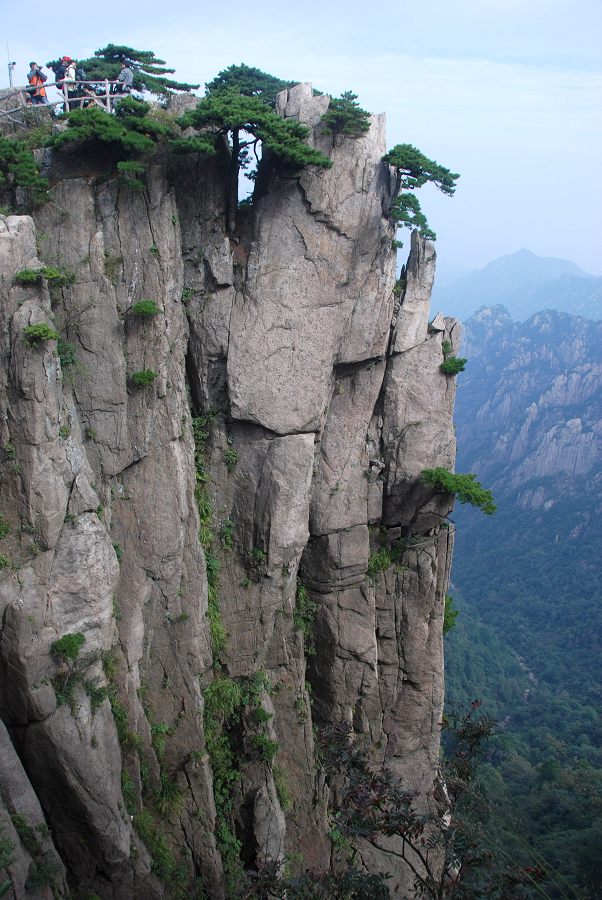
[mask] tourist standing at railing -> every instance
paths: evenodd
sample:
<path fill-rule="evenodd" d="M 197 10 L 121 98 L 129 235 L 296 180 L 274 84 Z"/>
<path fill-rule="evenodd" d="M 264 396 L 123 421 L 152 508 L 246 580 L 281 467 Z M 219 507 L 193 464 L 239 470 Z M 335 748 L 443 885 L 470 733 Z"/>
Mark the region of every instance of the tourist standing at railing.
<path fill-rule="evenodd" d="M 41 67 L 35 62 L 30 62 L 30 68 L 27 77 L 30 87 L 27 91 L 29 98 L 28 98 L 32 105 L 40 105 L 48 102 L 45 88 L 43 86 L 47 80 L 47 76 L 41 71 Z"/>
<path fill-rule="evenodd" d="M 118 79 L 117 91 L 120 93 L 130 93 L 132 89 L 134 76 L 132 71 L 125 59 L 121 64 L 121 70 Z"/>
<path fill-rule="evenodd" d="M 61 61 L 65 68 L 63 83 L 67 88 L 68 99 L 69 97 L 68 108 L 70 109 L 74 108 L 77 104 L 75 100 L 78 96 L 76 81 L 76 62 L 67 56 L 64 56 Z"/>

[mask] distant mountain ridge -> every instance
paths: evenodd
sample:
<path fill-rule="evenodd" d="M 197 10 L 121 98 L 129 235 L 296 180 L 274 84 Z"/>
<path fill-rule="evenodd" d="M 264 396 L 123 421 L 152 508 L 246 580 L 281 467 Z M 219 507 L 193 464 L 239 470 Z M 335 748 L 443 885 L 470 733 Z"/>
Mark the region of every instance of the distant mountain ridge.
<path fill-rule="evenodd" d="M 564 476 L 570 477 L 568 488 L 573 494 L 578 476 L 590 475 L 602 466 L 602 324 L 553 310 L 536 313 L 526 322 L 513 322 L 506 308 L 499 306 L 480 309 L 464 326 L 462 352 L 470 361 L 459 383 L 456 416 L 458 443 L 458 465 L 472 471 L 476 469 L 497 493 L 508 494 L 537 479 L 550 479 L 551 497 L 567 491 Z M 520 506 L 536 506 L 539 490 L 530 500 L 519 494 L 516 500 Z"/>
<path fill-rule="evenodd" d="M 433 308 L 441 309 L 445 314 L 464 320 L 468 318 L 481 307 L 502 304 L 507 308 L 512 318 L 523 321 L 538 311 L 553 309 L 594 320 L 602 319 L 602 277 L 590 275 L 568 260 L 538 256 L 524 248 L 517 252 L 492 261 L 484 269 L 473 272 L 444 287 L 438 288 L 436 284 L 433 293 Z"/>

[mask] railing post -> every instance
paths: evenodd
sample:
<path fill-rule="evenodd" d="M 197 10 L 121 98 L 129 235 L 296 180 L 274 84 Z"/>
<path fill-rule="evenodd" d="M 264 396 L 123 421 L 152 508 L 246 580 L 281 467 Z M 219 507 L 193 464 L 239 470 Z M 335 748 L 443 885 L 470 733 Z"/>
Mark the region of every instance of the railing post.
<path fill-rule="evenodd" d="M 106 98 L 106 102 L 107 112 L 111 114 L 111 101 L 110 96 L 109 83 L 108 79 L 105 79 Z"/>

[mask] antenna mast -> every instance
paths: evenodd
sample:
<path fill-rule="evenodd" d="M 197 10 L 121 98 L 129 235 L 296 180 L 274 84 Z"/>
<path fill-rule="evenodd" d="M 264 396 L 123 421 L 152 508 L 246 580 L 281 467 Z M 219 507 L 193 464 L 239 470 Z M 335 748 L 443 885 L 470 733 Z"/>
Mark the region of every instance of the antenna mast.
<path fill-rule="evenodd" d="M 16 66 L 16 62 L 10 60 L 10 54 L 8 42 L 7 43 L 7 49 L 8 67 L 9 85 L 12 89 L 13 85 L 13 71 Z"/>

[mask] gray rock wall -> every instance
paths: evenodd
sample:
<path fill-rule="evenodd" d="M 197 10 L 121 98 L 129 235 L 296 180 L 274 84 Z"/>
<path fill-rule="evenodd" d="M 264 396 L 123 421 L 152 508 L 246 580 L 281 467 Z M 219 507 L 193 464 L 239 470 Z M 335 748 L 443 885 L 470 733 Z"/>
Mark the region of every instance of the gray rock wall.
<path fill-rule="evenodd" d="M 396 299 L 394 237 L 386 216 L 392 188 L 391 172 L 380 160 L 386 149 L 383 116 L 375 116 L 365 137 L 335 139 L 314 129 L 310 140 L 332 158 L 331 170 L 275 171 L 235 239 L 226 236 L 224 159 L 153 166 L 144 193 L 86 175 L 55 180 L 49 201 L 34 217 L 0 217 L 2 515 L 11 528 L 0 544 L 6 564 L 0 572 L 0 712 L 34 795 L 38 798 L 72 885 L 105 898 L 170 896 L 151 835 L 158 832 L 188 881 L 220 899 L 226 887 L 216 842 L 212 773 L 205 747 L 202 691 L 217 676 L 244 680 L 262 672 L 265 735 L 279 747 L 272 762 L 257 750 L 252 712 L 245 712 L 238 735 L 235 819 L 247 867 L 295 855 L 297 867 L 321 871 L 330 867 L 328 792 L 314 764 L 313 727 L 346 719 L 374 744 L 374 759 L 399 773 L 423 809 L 433 809 L 443 692 L 442 621 L 453 534 L 441 524 L 450 506 L 419 483 L 422 468 L 454 464 L 453 424 L 454 381 L 440 373 L 442 339 L 457 343 L 457 324 L 441 317 L 429 327 L 429 299 L 434 269 L 434 247 L 413 236 L 405 293 Z M 413 896 L 394 839 L 359 848 L 367 869 L 392 872 L 395 896 Z M 302 84 L 279 96 L 279 112 L 316 126 L 326 101 Z M 74 285 L 15 285 L 15 272 L 37 264 L 38 257 L 76 273 Z M 206 563 L 220 574 L 215 593 L 227 639 L 219 649 L 210 639 Z M 317 609 L 309 655 L 293 615 L 300 582 Z M 23 339 L 23 327 L 47 321 L 71 346 L 74 363 L 53 340 L 31 347 Z M 58 659 L 52 643 L 67 633 L 81 633 L 86 640 L 74 664 Z M 191 409 L 207 423 L 202 474 L 192 432 Z M 161 311 L 149 319 L 133 314 L 132 304 L 152 299 Z M 157 373 L 152 384 L 138 388 L 130 376 L 144 369 Z"/>

